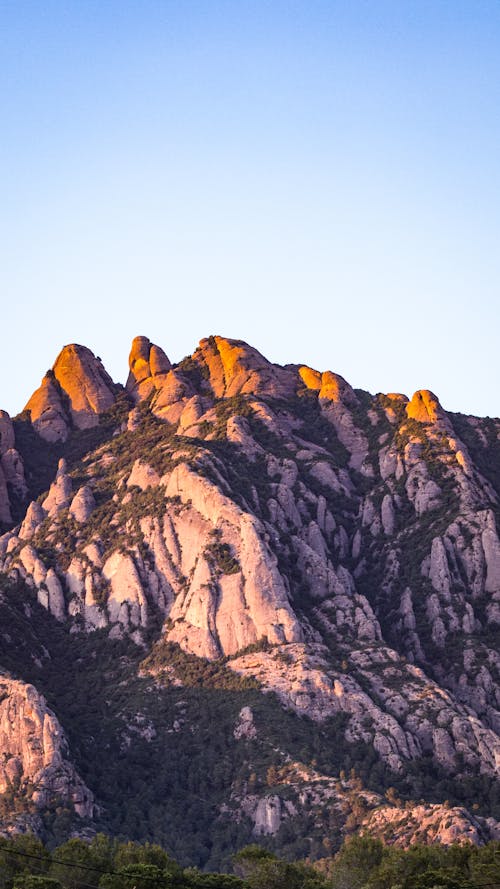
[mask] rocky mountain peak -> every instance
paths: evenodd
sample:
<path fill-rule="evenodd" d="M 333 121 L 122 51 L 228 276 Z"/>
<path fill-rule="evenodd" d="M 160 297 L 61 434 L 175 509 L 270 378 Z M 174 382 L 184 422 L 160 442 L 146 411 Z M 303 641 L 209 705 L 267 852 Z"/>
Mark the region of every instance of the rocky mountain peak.
<path fill-rule="evenodd" d="M 328 371 L 322 373 L 306 366 L 299 367 L 299 375 L 302 381 L 307 388 L 318 392 L 318 397 L 325 400 L 346 405 L 355 406 L 358 400 L 352 388 L 343 377 L 338 374 Z"/>
<path fill-rule="evenodd" d="M 148 838 L 161 839 L 164 824 L 185 816 L 182 800 L 194 784 L 210 801 L 210 819 L 203 827 L 203 845 L 209 845 L 225 817 L 238 824 L 242 839 L 265 833 L 279 849 L 282 823 L 288 836 L 309 830 L 306 848 L 314 851 L 333 823 L 347 832 L 354 821 L 376 834 L 422 840 L 419 824 L 427 823 L 426 838 L 466 835 L 476 843 L 500 834 L 500 470 L 500 421 L 446 413 L 429 389 L 407 396 L 354 390 L 341 375 L 299 364 L 280 367 L 240 340 L 211 335 L 175 366 L 146 336 L 132 341 L 126 396 L 115 404 L 117 389 L 89 349 L 68 345 L 27 405 L 34 428 L 49 444 L 39 441 L 26 419 L 0 414 L 0 518 L 7 530 L 0 538 L 0 665 L 42 691 L 66 735 L 75 766 L 64 787 L 65 799 L 86 798 L 78 774 L 96 799 L 99 822 L 126 834 L 130 827 L 120 818 L 132 802 L 133 823 L 142 822 Z M 42 773 L 28 771 L 27 720 L 15 726 L 0 714 L 7 752 L 5 788 L 14 768 L 27 787 Z M 218 794 L 199 782 L 222 769 Z M 22 485 L 23 458 L 31 497 L 10 497 Z M 215 760 L 220 729 L 229 754 Z M 413 808 L 402 808 L 391 789 L 397 788 Z M 18 689 L 6 684 L 4 693 L 15 702 Z M 96 708 L 88 707 L 88 688 L 95 689 Z M 147 819 L 153 807 L 159 814 L 154 824 Z"/>
<path fill-rule="evenodd" d="M 71 428 L 83 429 L 95 426 L 98 422 L 98 417 L 114 404 L 116 387 L 100 361 L 88 348 L 77 344 L 72 344 L 64 347 L 58 356 L 51 370 L 46 373 L 39 388 L 35 391 L 24 408 L 30 415 L 31 421 L 35 429 L 41 437 L 50 442 L 65 441 Z"/>
<path fill-rule="evenodd" d="M 38 434 L 47 441 L 52 443 L 66 440 L 69 432 L 70 425 L 68 413 L 63 401 L 63 394 L 60 387 L 56 381 L 52 369 L 44 375 L 40 386 L 33 394 L 25 406 L 24 411 L 29 413 L 32 425 Z"/>
<path fill-rule="evenodd" d="M 271 363 L 254 348 L 242 341 L 230 339 L 220 336 L 212 336 L 200 341 L 199 348 L 195 356 L 207 367 L 210 386 L 215 398 L 228 397 L 243 394 L 282 396 L 291 395 L 295 388 L 295 374 L 289 370 Z"/>
<path fill-rule="evenodd" d="M 145 336 L 136 336 L 132 342 L 129 358 L 129 375 L 126 386 L 127 390 L 133 395 L 141 399 L 147 397 L 153 388 L 159 388 L 160 381 L 154 378 L 161 377 L 168 373 L 172 365 L 164 351 L 158 346 L 154 344 Z"/>
<path fill-rule="evenodd" d="M 437 422 L 446 418 L 445 412 L 441 406 L 438 397 L 428 390 L 418 390 L 406 406 L 407 415 L 410 419 L 414 419 L 421 423 L 428 424 L 432 424 Z"/>
<path fill-rule="evenodd" d="M 98 415 L 106 411 L 113 405 L 115 398 L 113 381 L 104 368 L 100 359 L 95 357 L 89 349 L 80 345 L 73 344 L 64 347 L 56 360 L 53 369 L 55 378 L 68 399 L 72 419 L 75 426 L 80 429 L 87 428 L 96 424 Z"/>

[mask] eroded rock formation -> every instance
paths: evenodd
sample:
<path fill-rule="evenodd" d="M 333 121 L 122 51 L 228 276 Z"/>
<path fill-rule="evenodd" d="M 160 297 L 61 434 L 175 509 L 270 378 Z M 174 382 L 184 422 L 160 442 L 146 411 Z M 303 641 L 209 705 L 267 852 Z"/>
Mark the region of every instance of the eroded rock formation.
<path fill-rule="evenodd" d="M 72 634 L 104 630 L 111 641 L 131 639 L 141 648 L 179 653 L 170 663 L 143 666 L 141 675 L 153 677 L 157 690 L 183 685 L 182 657 L 224 664 L 224 681 L 273 693 L 284 709 L 319 727 L 338 719 L 346 747 L 362 745 L 419 800 L 412 766 L 428 763 L 449 781 L 497 782 L 500 765 L 500 706 L 498 634 L 500 625 L 500 472 L 500 422 L 448 414 L 429 390 L 418 391 L 410 401 L 402 394 L 374 395 L 352 388 L 341 376 L 300 365 L 281 368 L 244 343 L 215 336 L 202 341 L 195 353 L 176 365 L 144 336 L 134 339 L 130 355 L 127 395 L 106 440 L 82 457 L 62 459 L 45 492 L 27 507 L 23 520 L 0 538 L 0 571 L 10 582 L 24 584 L 61 627 L 69 620 Z M 49 442 L 72 442 L 116 402 L 116 387 L 92 353 L 80 346 L 66 347 L 27 406 L 35 431 Z M 412 841 L 425 821 L 427 837 L 448 841 L 463 831 L 475 841 L 494 835 L 496 821 L 476 821 L 467 807 L 452 806 L 447 816 L 435 802 L 407 817 L 404 834 Z M 275 835 L 284 819 L 299 817 L 300 803 L 287 808 L 276 793 L 232 793 L 228 811 L 244 813 L 256 834 Z M 239 743 L 261 742 L 250 706 L 242 701 L 232 736 Z M 397 805 L 366 817 L 369 831 L 403 830 Z M 16 451 L 10 420 L 1 415 L 2 456 Z M 0 505 L 4 503 L 3 522 L 12 525 L 7 489 L 0 474 Z M 9 483 L 22 488 L 22 452 L 16 469 L 11 455 Z M 142 728 L 140 719 L 124 735 L 127 750 Z M 179 717 L 168 731 L 182 734 L 184 722 Z M 158 737 L 158 728 L 146 721 L 148 737 Z M 313 779 L 301 778 L 305 800 Z"/>

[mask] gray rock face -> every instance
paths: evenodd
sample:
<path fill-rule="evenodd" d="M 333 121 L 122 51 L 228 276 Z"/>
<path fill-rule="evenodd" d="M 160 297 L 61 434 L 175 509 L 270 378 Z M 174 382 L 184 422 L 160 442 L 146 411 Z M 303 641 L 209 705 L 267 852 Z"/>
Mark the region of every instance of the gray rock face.
<path fill-rule="evenodd" d="M 19 498 L 24 499 L 27 493 L 27 487 L 24 472 L 24 465 L 21 457 L 19 453 L 14 447 L 2 454 L 1 461 L 1 465 L 6 481 L 12 488 L 14 492 Z"/>
<path fill-rule="evenodd" d="M 348 829 L 378 837 L 387 845 L 405 848 L 414 843 L 447 845 L 469 843 L 480 844 L 497 838 L 500 825 L 492 819 L 475 816 L 462 807 L 443 804 L 402 803 L 396 799 L 389 804 L 386 798 L 361 788 L 355 779 L 334 779 L 296 762 L 289 762 L 280 777 L 287 794 L 282 798 L 266 789 L 260 794 L 248 793 L 241 797 L 233 791 L 231 805 L 223 807 L 237 822 L 246 816 L 250 821 L 257 836 L 275 836 L 283 824 L 288 822 L 287 833 L 293 832 L 293 824 L 302 814 L 318 823 L 326 814 L 330 823 L 342 821 L 343 813 L 352 808 L 352 799 L 356 799 L 357 816 L 351 813 L 352 826 Z"/>
<path fill-rule="evenodd" d="M 42 503 L 42 507 L 46 514 L 50 516 L 54 516 L 60 511 L 68 507 L 70 504 L 72 496 L 72 481 L 66 471 L 66 464 L 64 460 L 60 460 L 59 466 L 56 477 L 50 488 L 49 492 Z"/>
<path fill-rule="evenodd" d="M 0 522 L 7 524 L 12 523 L 11 506 L 11 495 L 23 500 L 27 493 L 27 487 L 25 479 L 23 460 L 16 447 L 14 427 L 9 414 L 5 411 L 0 411 Z"/>
<path fill-rule="evenodd" d="M 10 501 L 6 477 L 0 464 L 0 523 L 9 524 L 12 522 L 12 518 L 10 505 Z"/>
<path fill-rule="evenodd" d="M 19 531 L 19 538 L 23 540 L 31 538 L 46 517 L 47 513 L 37 501 L 32 501 L 29 506 Z"/>
<path fill-rule="evenodd" d="M 254 739 L 257 735 L 257 731 L 254 724 L 253 715 L 251 708 L 246 706 L 241 709 L 238 722 L 234 730 L 233 735 L 237 740 L 246 739 Z"/>
<path fill-rule="evenodd" d="M 397 546 L 401 502 L 401 465 L 406 473 L 405 490 L 416 520 L 434 510 L 440 488 L 430 477 L 420 441 L 405 443 L 401 459 L 384 443 L 375 466 L 386 491 L 378 503 L 370 496 L 351 501 L 361 521 L 352 540 L 328 504 L 330 497 L 354 498 L 350 474 L 333 466 L 319 453 L 311 466 L 309 451 L 296 450 L 295 459 L 269 455 L 266 460 L 267 501 L 239 505 L 213 460 L 208 473 L 188 463 L 181 449 L 163 477 L 144 459 L 136 458 L 114 491 L 116 539 L 121 541 L 103 558 L 105 546 L 98 529 L 88 541 L 85 559 L 74 557 L 68 568 L 47 571 L 34 546 L 10 547 L 2 567 L 16 571 L 38 590 L 38 598 L 60 621 L 68 614 L 83 621 L 89 630 L 107 625 L 115 636 L 148 628 L 154 610 L 164 614 L 166 638 L 193 654 L 207 658 L 232 657 L 231 668 L 244 675 L 256 673 L 255 655 L 238 657 L 239 651 L 264 639 L 287 652 L 286 665 L 272 654 L 259 653 L 257 675 L 262 684 L 297 712 L 319 721 L 340 712 L 349 715 L 347 737 L 371 743 L 378 754 L 395 772 L 402 772 L 407 761 L 431 753 L 443 769 L 453 774 L 460 756 L 470 767 L 491 775 L 498 771 L 500 745 L 497 733 L 497 687 L 491 673 L 481 672 L 481 688 L 471 686 L 466 673 L 445 694 L 425 671 L 426 659 L 417 631 L 414 590 L 408 585 L 397 603 L 397 615 L 413 654 L 425 670 L 404 662 L 399 651 L 384 642 L 383 630 L 368 597 L 357 589 L 357 576 L 366 558 L 366 538 L 383 547 L 385 589 L 390 591 L 402 568 Z M 449 632 L 476 632 L 473 604 L 467 598 L 462 576 L 480 578 L 485 594 L 499 592 L 498 539 L 492 510 L 475 511 L 467 546 L 456 520 L 445 533 L 434 537 L 415 574 L 415 583 L 424 583 L 424 606 L 433 645 L 444 650 Z M 54 540 L 60 515 L 67 509 L 80 526 L 83 540 L 96 505 L 93 489 L 98 468 L 90 470 L 88 483 L 75 494 L 64 460 L 42 506 L 32 505 L 18 534 L 21 541 L 33 538 L 45 515 L 54 520 Z M 127 543 L 131 518 L 120 527 L 121 509 L 133 516 L 136 490 L 156 504 L 141 514 L 138 527 L 143 544 Z M 346 411 L 356 403 L 334 378 L 316 390 Z M 179 435 L 192 423 L 199 424 L 206 401 L 191 399 L 179 416 Z M 150 378 L 151 367 L 140 364 L 152 350 L 143 340 L 135 344 L 134 366 L 138 384 Z M 309 617 L 296 610 L 294 586 L 299 581 L 314 605 Z M 332 640 L 346 656 L 347 673 L 331 667 L 329 650 Z M 247 450 L 250 464 L 263 454 L 257 442 Z M 359 436 L 343 437 L 359 455 Z M 354 572 L 345 562 L 354 552 L 358 566 Z M 464 495 L 468 517 L 471 488 L 468 480 Z M 246 448 L 251 427 L 236 446 Z M 295 565 L 293 582 L 285 566 Z M 377 414 L 373 410 L 368 421 L 373 427 Z M 463 706 L 473 707 L 474 718 Z"/>
<path fill-rule="evenodd" d="M 87 485 L 83 485 L 72 499 L 69 509 L 69 514 L 74 517 L 77 522 L 82 523 L 87 522 L 96 506 L 95 499 L 91 487 Z"/>
<path fill-rule="evenodd" d="M 6 411 L 0 410 L 0 454 L 3 454 L 7 451 L 15 447 L 15 435 L 12 421 L 9 415 Z"/>
<path fill-rule="evenodd" d="M 275 795 L 269 795 L 259 800 L 254 816 L 254 833 L 257 835 L 273 835 L 277 833 L 281 824 L 281 802 L 279 797 Z"/>

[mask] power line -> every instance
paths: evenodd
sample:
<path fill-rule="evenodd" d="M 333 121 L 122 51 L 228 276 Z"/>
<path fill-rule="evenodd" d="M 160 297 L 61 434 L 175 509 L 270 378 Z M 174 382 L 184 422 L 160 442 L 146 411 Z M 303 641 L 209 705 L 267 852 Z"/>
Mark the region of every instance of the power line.
<path fill-rule="evenodd" d="M 113 875 L 123 878 L 127 876 L 133 877 L 134 879 L 157 880 L 156 876 L 145 874 L 132 874 L 128 875 L 115 871 L 108 871 L 87 865 L 56 859 L 51 856 L 49 860 L 39 855 L 12 849 L 0 845 L 0 852 L 3 852 L 43 862 L 46 865 L 55 864 L 80 870 L 89 871 L 102 875 Z M 88 888 L 86 889 L 101 889 L 91 884 L 81 883 L 79 884 Z"/>
<path fill-rule="evenodd" d="M 157 880 L 156 876 L 145 874 L 126 874 L 115 871 L 105 871 L 101 869 L 87 865 L 64 861 L 60 859 L 55 859 L 51 856 L 48 860 L 42 856 L 8 848 L 0 845 L 0 852 L 5 852 L 6 854 L 17 855 L 26 858 L 43 862 L 45 865 L 56 864 L 71 868 L 98 873 L 102 876 L 109 875 L 120 877 L 122 879 L 128 877 L 141 880 Z M 478 889 L 499 889 L 500 884 L 496 882 L 494 883 L 477 883 Z M 85 889 L 103 889 L 101 887 L 79 881 L 79 885 L 85 887 Z M 496 857 L 497 851 L 494 852 Z"/>

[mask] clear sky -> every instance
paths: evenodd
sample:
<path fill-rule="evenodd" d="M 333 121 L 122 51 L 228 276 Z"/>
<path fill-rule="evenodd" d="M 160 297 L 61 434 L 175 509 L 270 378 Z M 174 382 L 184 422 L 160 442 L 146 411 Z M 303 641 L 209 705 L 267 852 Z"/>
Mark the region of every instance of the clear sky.
<path fill-rule="evenodd" d="M 99 354 L 115 380 L 125 382 L 130 339 L 146 334 L 176 361 L 194 350 L 200 338 L 217 333 L 248 341 L 276 363 L 305 363 L 342 374 L 352 385 L 376 392 L 433 389 L 446 409 L 500 416 L 499 356 L 500 270 L 500 9 L 499 0 L 393 0 L 104 0 L 0 0 L 0 201 L 1 354 L 0 407 L 18 413 L 65 342 L 80 342 Z"/>

